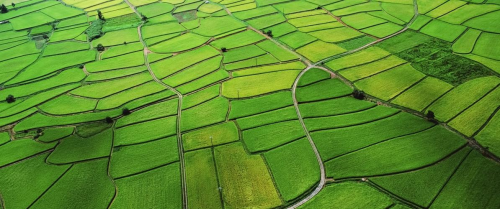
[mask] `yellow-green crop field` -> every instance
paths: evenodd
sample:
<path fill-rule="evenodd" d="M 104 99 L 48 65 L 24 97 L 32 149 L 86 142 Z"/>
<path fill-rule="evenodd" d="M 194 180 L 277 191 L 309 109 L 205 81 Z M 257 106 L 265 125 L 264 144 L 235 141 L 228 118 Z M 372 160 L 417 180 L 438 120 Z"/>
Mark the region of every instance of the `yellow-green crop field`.
<path fill-rule="evenodd" d="M 500 37 L 500 0 L 0 0 L 0 209 L 72 209 L 143 208 L 176 209 L 305 208 L 318 209 L 343 208 L 500 209 Z"/>

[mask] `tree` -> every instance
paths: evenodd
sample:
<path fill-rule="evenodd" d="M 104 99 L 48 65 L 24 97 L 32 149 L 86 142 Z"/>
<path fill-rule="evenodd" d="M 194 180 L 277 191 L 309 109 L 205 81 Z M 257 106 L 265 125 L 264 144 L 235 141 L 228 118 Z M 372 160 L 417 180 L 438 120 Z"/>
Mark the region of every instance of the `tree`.
<path fill-rule="evenodd" d="M 96 48 L 97 48 L 97 50 L 101 52 L 105 50 L 105 48 L 102 44 L 98 44 Z"/>
<path fill-rule="evenodd" d="M 49 37 L 45 34 L 42 36 L 44 39 L 48 39 Z"/>
<path fill-rule="evenodd" d="M 16 101 L 16 98 L 12 95 L 8 95 L 6 98 L 7 103 L 12 103 Z"/>
<path fill-rule="evenodd" d="M 354 90 L 352 94 L 354 98 L 359 99 L 357 100 L 361 100 L 365 99 L 365 95 L 364 92 L 356 89 L 357 90 Z"/>
<path fill-rule="evenodd" d="M 227 51 L 226 47 L 223 47 L 221 48 L 222 52 L 227 52 Z"/>
<path fill-rule="evenodd" d="M 0 7 L 0 13 L 7 13 L 8 11 L 8 10 L 4 4 L 3 3 Z"/>
<path fill-rule="evenodd" d="M 426 115 L 427 118 L 430 119 L 435 119 L 435 115 L 434 112 L 429 110 Z"/>
<path fill-rule="evenodd" d="M 125 40 L 123 44 L 126 45 L 127 43 Z"/>
<path fill-rule="evenodd" d="M 273 37 L 272 31 L 270 30 L 265 33 L 270 37 Z"/>
<path fill-rule="evenodd" d="M 105 118 L 105 122 L 109 124 L 113 123 L 113 119 L 112 118 L 108 116 L 108 117 Z"/>
<path fill-rule="evenodd" d="M 128 108 L 124 108 L 122 111 L 122 115 L 126 116 L 131 114 L 131 112 Z"/>
<path fill-rule="evenodd" d="M 148 18 L 146 16 L 142 15 L 142 19 L 141 17 L 142 21 L 147 22 Z"/>
<path fill-rule="evenodd" d="M 99 10 L 97 10 L 98 16 L 99 19 L 105 21 L 105 20 L 104 16 L 103 16 L 101 11 Z"/>
<path fill-rule="evenodd" d="M 15 7 L 15 3 L 13 1 L 11 4 L 14 9 Z"/>

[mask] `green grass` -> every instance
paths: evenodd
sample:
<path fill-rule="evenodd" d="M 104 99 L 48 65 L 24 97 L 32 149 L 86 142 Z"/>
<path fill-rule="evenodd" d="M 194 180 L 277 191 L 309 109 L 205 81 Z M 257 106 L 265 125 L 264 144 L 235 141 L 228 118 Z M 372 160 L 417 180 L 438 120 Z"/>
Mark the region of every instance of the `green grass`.
<path fill-rule="evenodd" d="M 240 29 L 245 27 L 245 25 L 241 22 L 234 18 L 229 16 L 226 16 L 222 17 L 213 17 L 200 20 L 200 27 L 196 29 L 193 30 L 194 33 L 199 34 L 203 36 L 211 37 L 219 35 L 235 30 Z"/>
<path fill-rule="evenodd" d="M 186 109 L 194 106 L 219 96 L 219 93 L 220 85 L 215 85 L 210 87 L 209 87 L 193 94 L 189 95 L 183 97 L 182 109 Z"/>
<path fill-rule="evenodd" d="M 366 109 L 375 106 L 376 104 L 371 103 L 355 99 L 352 97 L 344 97 L 337 99 L 333 99 L 315 102 L 308 103 L 304 103 L 299 105 L 302 117 L 306 118 L 324 116 L 328 116 L 349 113 L 358 111 Z"/>
<path fill-rule="evenodd" d="M 333 22 L 336 22 L 336 19 L 331 16 L 327 14 L 319 14 L 317 15 L 308 16 L 292 19 L 291 18 L 288 22 L 298 28 L 303 27 L 321 24 Z"/>
<path fill-rule="evenodd" d="M 72 42 L 67 41 L 69 42 L 64 42 L 53 44 L 48 44 L 43 53 L 43 56 L 49 56 L 61 54 L 65 54 L 70 52 L 88 50 L 90 46 L 89 45 L 88 43 Z"/>
<path fill-rule="evenodd" d="M 486 148 L 491 152 L 496 155 L 500 155 L 500 147 L 499 145 L 500 133 L 498 128 L 500 124 L 500 113 L 496 112 L 494 116 L 490 119 L 483 129 L 475 136 L 475 138 L 482 146 Z"/>
<path fill-rule="evenodd" d="M 192 131 L 182 135 L 184 149 L 187 151 L 218 145 L 227 143 L 239 140 L 238 130 L 234 122 L 228 122 L 208 127 Z"/>
<path fill-rule="evenodd" d="M 388 196 L 372 187 L 360 182 L 347 182 L 343 183 L 336 183 L 327 185 L 321 192 L 299 208 L 340 208 L 344 209 L 355 208 L 388 208 L 393 204 L 393 200 Z"/>
<path fill-rule="evenodd" d="M 281 61 L 288 61 L 296 59 L 298 59 L 298 56 L 297 56 L 291 52 L 273 43 L 272 41 L 267 40 L 257 44 L 257 46 L 266 51 L 270 53 L 275 57 Z"/>
<path fill-rule="evenodd" d="M 365 79 L 356 82 L 355 86 L 360 89 L 371 95 L 386 101 L 393 98 L 405 90 L 425 77 L 425 75 L 416 70 L 408 64 L 407 64 L 389 70 Z"/>
<path fill-rule="evenodd" d="M 255 45 L 250 45 L 246 46 L 230 50 L 229 51 L 224 53 L 224 58 L 223 62 L 224 64 L 249 59 L 258 56 L 264 55 L 266 52 L 257 46 Z"/>
<path fill-rule="evenodd" d="M 327 161 L 325 165 L 328 177 L 333 177 L 337 179 L 352 177 L 360 177 L 373 176 L 393 173 L 418 168 L 436 162 L 466 144 L 466 141 L 457 135 L 439 126 L 438 126 L 416 134 L 400 137 L 381 143 L 376 144 L 367 148 Z"/>
<path fill-rule="evenodd" d="M 71 39 L 74 39 L 85 32 L 88 27 L 89 26 L 85 26 L 81 27 L 78 27 L 64 30 L 58 29 L 60 30 L 55 30 L 51 37 L 50 38 L 50 42 L 56 42 L 63 41 Z"/>
<path fill-rule="evenodd" d="M 136 124 L 115 130 L 114 141 L 114 146 L 127 145 L 138 143 L 145 142 L 170 136 L 174 135 L 176 132 L 176 116 L 168 117 L 145 122 Z"/>
<path fill-rule="evenodd" d="M 473 151 L 467 158 L 449 181 L 430 208 L 453 207 L 476 208 L 493 208 L 500 204 L 499 200 L 494 194 L 498 192 L 499 189 L 497 181 L 492 181 L 492 179 L 500 175 L 500 170 L 498 165 L 484 157 L 477 151 Z"/>
<path fill-rule="evenodd" d="M 500 58 L 500 50 L 495 47 L 490 47 L 500 43 L 499 40 L 500 36 L 496 34 L 488 33 L 482 33 L 479 37 L 472 53 L 482 56 L 493 59 L 499 60 Z"/>
<path fill-rule="evenodd" d="M 120 147 L 114 147 L 111 155 L 110 166 L 110 175 L 114 178 L 118 178 L 142 172 L 167 164 L 178 161 L 179 157 L 178 153 L 177 140 L 176 136 L 164 138 L 154 141 L 136 145 Z"/>
<path fill-rule="evenodd" d="M 10 94 L 14 95 L 17 97 L 22 97 L 32 95 L 40 92 L 46 90 L 56 87 L 62 86 L 66 84 L 80 82 L 85 78 L 85 75 L 81 69 L 74 68 L 66 70 L 53 77 L 20 86 L 12 87 L 13 88 L 8 88 L 0 92 L 0 98 L 6 98 Z"/>
<path fill-rule="evenodd" d="M 468 29 L 465 34 L 460 37 L 453 45 L 452 48 L 454 52 L 459 53 L 471 53 L 473 49 L 475 44 L 481 33 L 482 32 L 474 29 Z"/>
<path fill-rule="evenodd" d="M 406 63 L 406 61 L 396 56 L 392 55 L 363 65 L 356 66 L 345 70 L 339 71 L 342 76 L 351 81 L 356 81 L 360 79 L 366 78 L 396 67 Z"/>
<path fill-rule="evenodd" d="M 11 141 L 10 136 L 8 132 L 4 132 L 0 133 L 0 145 L 2 145 L 10 141 Z"/>
<path fill-rule="evenodd" d="M 417 3 L 419 9 L 419 13 L 424 14 L 428 12 L 442 4 L 446 2 L 446 0 L 419 0 Z"/>
<path fill-rule="evenodd" d="M 53 28 L 52 25 L 41 25 L 43 26 L 39 26 L 31 29 L 30 31 L 30 35 L 33 36 L 45 34 L 52 32 Z"/>
<path fill-rule="evenodd" d="M 347 27 L 338 27 L 340 28 L 329 29 L 316 31 L 314 32 L 310 32 L 311 35 L 321 40 L 326 42 L 335 43 L 344 41 L 356 38 L 362 36 L 363 36 L 363 34 L 357 31 Z M 332 34 L 336 34 L 333 37 Z"/>
<path fill-rule="evenodd" d="M 352 93 L 352 89 L 348 86 L 344 84 L 341 80 L 337 79 L 329 79 L 322 81 L 318 82 L 305 87 L 298 88 L 297 90 L 296 97 L 299 102 L 307 102 L 328 99 L 344 96 L 348 95 Z"/>
<path fill-rule="evenodd" d="M 281 37 L 280 36 L 280 41 L 284 42 L 286 44 L 291 47 L 291 48 L 296 49 L 314 41 L 318 39 L 313 36 L 309 35 L 309 34 L 298 31 L 295 32 Z"/>
<path fill-rule="evenodd" d="M 258 42 L 266 38 L 257 33 L 251 30 L 244 30 L 246 31 L 242 32 L 226 37 L 216 40 L 210 43 L 210 44 L 216 48 L 220 49 L 224 47 L 224 48 L 229 49 L 235 48 L 247 45 Z"/>
<path fill-rule="evenodd" d="M 29 98 L 18 104 L 14 105 L 6 111 L 0 112 L 0 117 L 4 117 L 13 115 L 22 112 L 42 103 L 55 97 L 71 90 L 77 87 L 77 84 L 70 84 L 72 85 L 68 85 L 61 87 L 52 89 L 35 95 Z"/>
<path fill-rule="evenodd" d="M 41 12 L 36 12 L 32 13 L 11 19 L 8 21 L 11 23 L 14 30 L 21 30 L 30 28 L 46 24 L 51 23 L 55 20 Z"/>
<path fill-rule="evenodd" d="M 289 91 L 281 91 L 275 93 L 253 98 L 246 99 L 242 100 L 235 100 L 231 101 L 231 110 L 229 114 L 229 119 L 233 119 L 252 115 L 272 110 L 292 105 L 293 104 L 291 92 Z"/>
<path fill-rule="evenodd" d="M 145 121 L 159 118 L 169 116 L 176 115 L 177 111 L 178 99 L 173 99 L 150 105 L 146 107 L 139 109 L 135 111 L 131 114 L 121 118 L 116 122 L 116 127 L 118 128 L 132 124 L 139 123 Z"/>
<path fill-rule="evenodd" d="M 102 59 L 106 59 L 111 58 L 122 55 L 137 51 L 139 51 L 143 49 L 143 47 L 142 43 L 130 43 L 132 44 L 128 44 L 116 46 L 110 48 L 103 52 L 101 56 Z"/>
<path fill-rule="evenodd" d="M 325 71 L 321 69 L 316 68 L 312 68 L 303 75 L 300 79 L 298 83 L 298 87 L 306 86 L 307 85 L 318 82 L 323 80 L 328 79 L 331 77 L 330 73 Z"/>
<path fill-rule="evenodd" d="M 304 1 L 298 1 L 296 2 L 290 2 L 279 4 L 274 5 L 275 8 L 285 14 L 290 14 L 305 11 L 312 10 L 318 7 L 316 6 L 318 5 Z"/>
<path fill-rule="evenodd" d="M 323 42 L 324 41 L 316 41 L 312 43 L 311 43 L 296 50 L 298 53 L 304 56 L 313 62 L 317 62 L 330 57 L 346 52 L 346 50 L 342 48 L 337 45 Z"/>
<path fill-rule="evenodd" d="M 77 52 L 60 55 L 47 57 L 38 59 L 36 63 L 26 68 L 19 74 L 13 79 L 6 83 L 8 84 L 14 84 L 45 76 L 49 74 L 57 71 L 57 70 L 77 65 L 95 60 L 95 51 L 80 51 L 82 52 Z"/>
<path fill-rule="evenodd" d="M 279 197 L 267 167 L 262 157 L 258 155 L 248 155 L 245 151 L 241 143 L 234 143 L 226 145 L 215 147 L 214 153 L 220 185 L 223 188 L 222 193 L 225 208 L 259 207 L 266 208 L 272 208 L 281 205 L 281 201 Z"/>
<path fill-rule="evenodd" d="M 141 98 L 146 98 L 150 96 L 154 96 L 156 94 L 160 94 L 165 98 L 175 95 L 175 93 L 171 91 L 166 91 L 164 87 L 153 81 L 148 82 L 135 87 L 130 88 L 113 95 L 100 100 L 96 108 L 98 110 L 106 110 L 116 108 L 122 106 L 124 106 L 130 109 L 134 108 L 145 104 L 132 104 L 134 100 L 137 101 L 141 100 Z"/>
<path fill-rule="evenodd" d="M 296 77 L 301 71 L 295 70 L 289 70 L 287 71 L 281 71 L 255 75 L 234 78 L 222 84 L 222 95 L 228 98 L 240 98 L 251 97 L 281 90 L 290 89 Z M 277 81 L 276 78 L 281 78 Z"/>
<path fill-rule="evenodd" d="M 88 17 L 85 15 L 81 15 L 71 18 L 60 21 L 57 25 L 57 28 L 62 28 L 69 27 L 86 23 L 88 23 Z"/>
<path fill-rule="evenodd" d="M 365 13 L 359 13 L 357 14 L 350 15 L 348 16 L 342 17 L 342 21 L 346 23 L 348 25 L 356 29 L 361 29 L 368 28 L 368 27 L 380 24 L 387 22 L 386 20 L 373 16 L 369 15 Z"/>
<path fill-rule="evenodd" d="M 183 111 L 182 116 L 181 127 L 182 131 L 186 131 L 201 127 L 206 126 L 224 121 L 226 117 L 227 113 L 229 109 L 229 104 L 228 100 L 222 97 L 218 97 L 202 104 L 187 110 Z"/>
<path fill-rule="evenodd" d="M 308 141 L 304 138 L 286 145 L 279 147 L 264 154 L 265 157 L 275 180 L 277 187 L 285 201 L 289 201 L 294 199 L 316 185 L 319 180 L 320 175 L 318 162 Z M 289 163 L 289 159 L 294 159 L 293 165 Z"/>
<path fill-rule="evenodd" d="M 286 22 L 286 20 L 284 16 L 282 14 L 278 13 L 279 14 L 273 14 L 255 18 L 249 20 L 246 22 L 256 28 L 261 30 L 269 27 L 277 25 L 281 23 Z"/>
<path fill-rule="evenodd" d="M 399 53 L 401 52 L 417 46 L 431 40 L 431 37 L 428 36 L 420 33 L 409 30 L 406 31 L 396 36 L 384 41 L 377 44 L 377 46 L 386 50 L 393 53 Z"/>
<path fill-rule="evenodd" d="M 135 52 L 111 58 L 90 63 L 85 66 L 88 71 L 92 73 L 105 71 L 124 68 L 133 67 L 137 66 L 144 65 L 144 58 L 143 53 L 144 52 L 140 51 L 139 52 Z"/>
<path fill-rule="evenodd" d="M 275 8 L 271 6 L 267 6 L 265 7 L 261 7 L 249 10 L 233 13 L 233 15 L 239 19 L 245 20 L 261 16 L 266 15 L 272 14 L 277 12 Z"/>
<path fill-rule="evenodd" d="M 219 82 L 228 78 L 229 76 L 227 72 L 223 70 L 218 70 L 214 72 L 204 76 L 201 78 L 188 83 L 177 88 L 182 94 L 187 94 L 208 86 Z"/>
<path fill-rule="evenodd" d="M 98 208 L 107 207 L 110 202 L 113 198 L 115 188 L 107 173 L 108 160 L 105 159 L 76 164 L 70 168 L 68 172 L 63 176 L 39 199 L 31 206 L 34 208 L 44 208 L 56 206 L 63 208 L 71 207 L 76 208 L 88 208 L 86 207 Z"/>
<path fill-rule="evenodd" d="M 101 44 L 105 46 L 111 46 L 123 44 L 125 42 L 130 43 L 139 41 L 138 33 L 137 32 L 137 28 L 131 28 L 127 29 L 115 31 L 105 33 L 103 36 L 97 39 L 92 41 L 93 46 L 95 47 L 99 44 Z"/>
<path fill-rule="evenodd" d="M 297 119 L 297 114 L 295 109 L 292 105 L 288 107 L 282 108 L 275 110 L 259 114 L 237 119 L 238 124 L 241 130 L 244 130 L 257 127 L 260 126 L 267 125 L 283 121 L 294 120 L 292 119 Z"/>
<path fill-rule="evenodd" d="M 2 51 L 0 51 L 0 62 L 12 59 L 18 57 L 24 56 L 32 54 L 37 54 L 41 51 L 37 49 L 35 44 L 32 42 L 26 42 L 26 43 L 18 45 L 10 49 Z M 9 71 L 13 69 L 9 69 L 8 71 Z"/>
<path fill-rule="evenodd" d="M 425 15 L 432 17 L 433 18 L 437 18 L 449 13 L 458 8 L 466 4 L 466 2 L 464 1 L 449 1 L 437 7 Z"/>
<path fill-rule="evenodd" d="M 265 29 L 268 31 L 272 31 L 273 37 L 280 37 L 284 35 L 288 34 L 297 30 L 295 27 L 287 22 L 285 22 Z"/>
<path fill-rule="evenodd" d="M 140 84 L 145 83 L 151 79 L 150 74 L 146 73 L 139 74 L 123 78 L 102 82 L 93 83 L 88 85 L 84 85 L 76 89 L 71 92 L 72 94 L 86 97 L 90 98 L 94 98 L 98 99 L 106 97 L 127 89 L 131 88 Z M 114 88 L 104 88 L 110 86 Z"/>
<path fill-rule="evenodd" d="M 499 108 L 499 104 L 495 103 L 500 99 L 500 89 L 497 88 L 485 96 L 472 106 L 471 106 L 455 118 L 448 122 L 448 125 L 454 128 L 463 134 L 467 136 L 471 136 L 481 129 L 483 125 L 488 121 L 490 116 Z"/>
<path fill-rule="evenodd" d="M 244 131 L 242 135 L 245 143 L 247 147 L 250 152 L 256 152 L 269 150 L 277 147 L 293 140 L 295 140 L 305 136 L 303 128 L 298 120 L 292 120 L 268 125 L 255 128 Z"/>
<path fill-rule="evenodd" d="M 399 112 L 396 108 L 390 108 L 383 106 L 376 106 L 362 111 L 352 113 L 333 116 L 312 118 L 308 118 L 304 120 L 305 125 L 309 131 L 314 131 L 347 127 L 357 125 L 359 125 L 387 117 L 391 116 Z"/>
<path fill-rule="evenodd" d="M 448 122 L 452 118 L 464 110 L 485 95 L 491 90 L 495 88 L 500 82 L 498 78 L 491 76 L 492 77 L 487 77 L 475 79 L 467 82 L 457 87 L 446 94 L 431 105 L 428 109 L 434 112 L 436 119 L 444 122 Z"/>
<path fill-rule="evenodd" d="M 188 33 L 184 34 L 154 45 L 149 47 L 151 50 L 157 53 L 168 53 L 184 51 L 192 49 L 202 45 L 202 44 L 206 43 L 209 39 L 208 37 L 204 37 L 193 33 Z"/>
<path fill-rule="evenodd" d="M 417 117 L 406 113 L 400 113 L 389 117 L 367 123 L 329 130 L 314 132 L 311 135 L 324 161 L 334 158 L 358 149 L 395 137 L 418 132 L 426 129 L 432 126 L 433 124 Z M 362 114 L 371 114 L 363 117 L 381 117 L 381 114 L 376 112 L 375 110 L 368 110 Z M 350 114 L 361 118 L 358 113 L 356 115 Z M 361 119 L 354 118 L 352 119 L 361 121 Z M 348 141 L 350 143 L 344 143 Z"/>
<path fill-rule="evenodd" d="M 82 138 L 75 135 L 64 139 L 56 146 L 55 150 L 51 153 L 47 159 L 47 162 L 55 164 L 68 164 L 83 161 L 95 159 L 109 156 L 112 144 L 112 131 L 113 130 L 109 129 L 98 134 L 88 138 Z"/>
<path fill-rule="evenodd" d="M 449 42 L 453 42 L 455 40 L 466 30 L 465 26 L 458 25 L 454 25 L 438 20 L 433 20 L 421 29 L 420 32 Z M 461 2 L 459 1 L 451 1 L 454 2 Z"/>
<path fill-rule="evenodd" d="M 335 59 L 326 63 L 326 66 L 335 71 L 336 71 L 356 66 L 375 61 L 381 59 L 390 55 L 390 53 L 380 48 L 376 47 L 370 47 L 366 49 L 352 54 L 351 54 Z"/>
<path fill-rule="evenodd" d="M 68 19 L 66 18 L 74 17 L 80 15 L 84 13 L 83 11 L 79 9 L 66 6 L 62 4 L 60 4 L 40 10 L 40 12 L 41 12 L 57 20 Z"/>
<path fill-rule="evenodd" d="M 198 151 L 188 152 L 185 154 L 186 170 L 186 176 L 188 199 L 189 199 L 188 206 L 192 208 L 221 208 L 222 204 L 220 200 L 220 193 L 218 191 L 219 186 L 217 178 L 217 174 L 215 168 L 215 164 L 211 149 L 196 150 Z"/>
<path fill-rule="evenodd" d="M 163 14 L 168 13 L 173 10 L 174 6 L 172 4 L 164 3 L 152 3 L 154 4 L 150 4 L 143 6 L 137 8 L 137 11 L 143 15 L 149 18 L 157 16 Z"/>
<path fill-rule="evenodd" d="M 209 46 L 204 46 L 194 50 L 174 56 L 174 57 L 162 60 L 151 64 L 151 67 L 156 76 L 161 79 L 165 78 L 167 76 L 177 72 L 196 63 L 200 62 L 204 60 L 215 56 L 219 54 L 218 51 Z M 162 66 L 169 66 L 169 68 L 165 68 Z"/>
<path fill-rule="evenodd" d="M 434 101 L 444 94 L 449 90 L 453 88 L 453 86 L 438 79 L 431 77 L 426 77 L 426 78 L 414 86 L 404 92 L 393 100 L 392 103 L 412 109 L 421 112 L 429 105 Z"/>
<path fill-rule="evenodd" d="M 382 5 L 377 2 L 368 2 L 366 3 L 354 5 L 349 7 L 336 10 L 332 11 L 332 15 L 333 14 L 337 16 L 343 16 L 360 13 L 363 12 L 374 11 L 378 11 L 382 10 L 381 6 Z"/>
<path fill-rule="evenodd" d="M 20 208 L 27 208 L 33 202 L 61 176 L 70 166 L 68 165 L 59 166 L 49 165 L 44 162 L 48 154 L 44 154 L 29 159 L 20 163 L 1 169 L 0 170 L 0 174 L 2 177 L 0 180 L 0 192 L 2 192 L 2 200 L 5 207 Z M 38 175 L 32 175 L 36 173 Z"/>
<path fill-rule="evenodd" d="M 279 71 L 286 70 L 301 70 L 307 67 L 300 61 L 295 61 L 297 62 L 292 62 L 280 64 L 267 65 L 261 66 L 256 67 L 246 68 L 242 70 L 234 71 L 232 73 L 233 77 L 239 77 L 243 76 L 254 75 L 264 73 Z"/>
<path fill-rule="evenodd" d="M 45 144 L 40 143 L 30 139 L 23 139 L 19 140 L 15 140 L 1 146 L 0 147 L 0 152 L 5 156 L 0 159 L 0 166 L 4 166 L 6 165 L 32 156 L 46 151 L 53 148 L 56 144 L 55 143 Z"/>
<path fill-rule="evenodd" d="M 239 69 L 255 67 L 268 65 L 271 64 L 279 63 L 280 61 L 270 54 L 267 53 L 267 54 L 249 59 L 236 62 L 227 64 L 224 66 L 227 71 L 237 70 Z"/>
<path fill-rule="evenodd" d="M 173 208 L 178 208 L 182 207 L 182 200 L 180 167 L 179 163 L 174 163 L 169 165 L 162 167 L 143 173 L 126 178 L 116 180 L 116 186 L 118 190 L 118 194 L 112 204 L 111 208 L 141 207 L 160 208 L 166 205 Z M 145 196 L 144 194 L 149 194 Z"/>
<path fill-rule="evenodd" d="M 500 11 L 495 11 L 497 12 L 493 12 L 477 17 L 472 19 L 465 22 L 464 25 L 470 27 L 481 30 L 491 32 L 498 33 L 500 32 L 500 28 L 498 25 L 494 24 L 490 24 L 491 22 L 499 17 L 500 17 Z"/>
<path fill-rule="evenodd" d="M 402 26 L 392 23 L 388 23 L 390 22 L 374 26 L 361 30 L 364 33 L 366 33 L 374 36 L 380 38 L 386 37 L 395 33 L 402 30 L 403 28 Z"/>
<path fill-rule="evenodd" d="M 141 28 L 143 36 L 145 39 L 154 37 L 162 35 L 176 33 L 184 31 L 185 29 L 184 27 L 176 22 L 171 22 L 167 23 L 157 24 L 152 25 L 148 25 Z"/>
<path fill-rule="evenodd" d="M 461 162 L 469 153 L 471 149 L 467 147 L 438 163 L 434 165 L 414 171 L 405 172 L 403 173 L 385 176 L 370 178 L 370 181 L 380 186 L 405 199 L 413 202 L 423 207 L 428 207 L 435 196 L 439 194 L 441 188 L 447 183 L 448 179 L 453 175 L 453 171 L 459 166 Z"/>
<path fill-rule="evenodd" d="M 469 4 L 461 7 L 439 18 L 440 20 L 445 21 L 449 23 L 456 24 L 461 24 L 468 20 L 473 18 L 499 9 L 498 5 L 488 5 L 490 4 L 483 5 Z"/>

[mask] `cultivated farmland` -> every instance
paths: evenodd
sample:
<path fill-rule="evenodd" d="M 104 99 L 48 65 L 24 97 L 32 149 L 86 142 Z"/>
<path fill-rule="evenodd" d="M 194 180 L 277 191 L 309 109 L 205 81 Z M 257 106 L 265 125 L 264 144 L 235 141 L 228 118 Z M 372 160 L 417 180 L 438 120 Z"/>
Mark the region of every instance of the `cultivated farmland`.
<path fill-rule="evenodd" d="M 500 208 L 500 26 L 500 0 L 130 0 L 0 0 L 0 161 L 0 209 L 49 208 L 316 208 Z"/>

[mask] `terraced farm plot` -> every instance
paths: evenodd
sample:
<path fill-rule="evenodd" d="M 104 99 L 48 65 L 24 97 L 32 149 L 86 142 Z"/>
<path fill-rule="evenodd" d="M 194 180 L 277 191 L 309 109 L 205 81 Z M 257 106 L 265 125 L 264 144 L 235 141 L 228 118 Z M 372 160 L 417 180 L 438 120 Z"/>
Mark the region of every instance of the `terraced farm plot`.
<path fill-rule="evenodd" d="M 34 0 L 2 0 L 0 8 L 0 208 L 350 208 L 499 208 L 498 194 L 500 161 L 500 105 L 500 35 L 500 1 L 392 0 L 126 0 L 68 0 L 56 1 Z"/>

